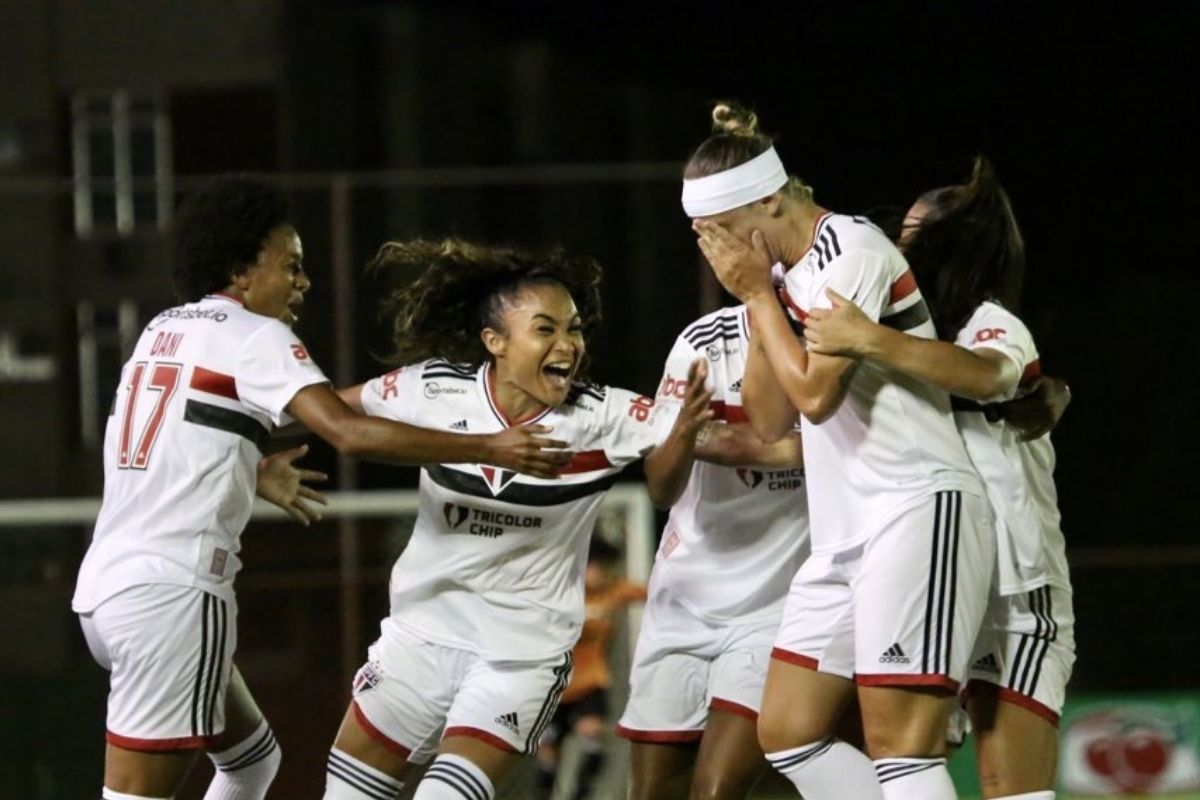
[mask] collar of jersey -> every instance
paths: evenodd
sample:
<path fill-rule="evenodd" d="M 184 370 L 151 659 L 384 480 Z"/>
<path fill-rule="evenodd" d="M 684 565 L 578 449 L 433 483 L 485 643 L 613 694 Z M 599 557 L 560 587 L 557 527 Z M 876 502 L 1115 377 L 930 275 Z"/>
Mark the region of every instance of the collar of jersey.
<path fill-rule="evenodd" d="M 505 427 L 511 427 L 534 423 L 544 417 L 552 411 L 553 407 L 548 407 L 525 418 L 514 421 L 509 419 L 494 398 L 494 381 L 493 366 L 490 361 L 483 366 L 484 376 L 482 383 L 487 404 L 497 419 Z"/>
<path fill-rule="evenodd" d="M 211 300 L 215 299 L 220 300 L 224 300 L 235 303 L 240 306 L 244 307 L 244 303 L 241 298 L 224 291 L 218 291 L 207 295 L 202 299 Z"/>
<path fill-rule="evenodd" d="M 795 263 L 800 265 L 812 250 L 816 243 L 821 225 L 833 215 L 833 212 L 827 210 L 814 221 L 810 245 Z"/>

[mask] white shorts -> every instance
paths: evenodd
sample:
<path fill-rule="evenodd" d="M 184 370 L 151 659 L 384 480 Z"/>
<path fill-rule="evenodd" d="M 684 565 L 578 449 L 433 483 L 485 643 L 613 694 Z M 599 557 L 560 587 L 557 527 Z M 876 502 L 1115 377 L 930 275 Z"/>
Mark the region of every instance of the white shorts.
<path fill-rule="evenodd" d="M 986 499 L 959 491 L 942 491 L 899 516 L 862 545 L 838 554 L 814 554 L 798 571 L 790 590 L 773 658 L 855 680 L 861 686 L 939 686 L 955 691 L 966 675 L 970 652 L 985 613 L 995 558 L 995 540 Z"/>
<path fill-rule="evenodd" d="M 620 737 L 642 743 L 672 743 L 697 741 L 702 737 L 710 709 L 733 713 L 754 720 L 758 716 L 773 641 L 778 628 L 778 619 L 773 617 L 748 624 L 715 624 L 698 617 L 671 597 L 668 588 L 652 585 L 631 667 L 629 700 L 616 731 Z"/>
<path fill-rule="evenodd" d="M 107 702 L 106 739 L 111 744 L 128 750 L 163 751 L 203 748 L 225 729 L 225 700 L 236 642 L 237 606 L 194 587 L 165 584 L 133 586 L 104 601 L 91 612 L 79 615 L 83 632 L 95 660 L 110 672 L 110 689 Z"/>
<path fill-rule="evenodd" d="M 471 736 L 507 752 L 533 753 L 568 681 L 572 666 L 571 653 L 538 662 L 492 662 L 475 653 L 424 641 L 385 618 L 381 637 L 368 649 L 368 661 L 356 674 L 352 688 L 354 713 L 365 731 L 389 750 L 417 764 L 426 763 L 436 752 L 441 739 L 448 736 Z"/>
<path fill-rule="evenodd" d="M 1025 707 L 1057 726 L 1065 698 L 1066 687 L 1075 659 L 1074 622 L 1072 594 L 1069 589 L 1058 586 L 1042 586 L 1026 593 L 1007 596 L 993 595 L 989 604 L 988 613 L 974 649 L 970 663 L 968 694 L 982 682 L 998 687 L 1000 699 Z"/>

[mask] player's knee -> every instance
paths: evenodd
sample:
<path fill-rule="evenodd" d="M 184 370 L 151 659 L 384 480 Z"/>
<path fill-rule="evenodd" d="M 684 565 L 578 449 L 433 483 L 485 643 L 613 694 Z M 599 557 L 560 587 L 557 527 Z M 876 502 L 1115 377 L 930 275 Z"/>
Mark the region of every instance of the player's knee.
<path fill-rule="evenodd" d="M 801 746 L 820 740 L 826 735 L 825 731 L 816 730 L 811 724 L 805 724 L 803 719 L 787 713 L 785 709 L 774 709 L 765 706 L 757 719 L 757 733 L 759 745 L 764 753 L 773 753 Z"/>
<path fill-rule="evenodd" d="M 738 781 L 731 776 L 720 774 L 714 771 L 699 771 L 694 777 L 689 796 L 689 800 L 742 800 L 746 793 L 748 787 L 738 785 Z"/>

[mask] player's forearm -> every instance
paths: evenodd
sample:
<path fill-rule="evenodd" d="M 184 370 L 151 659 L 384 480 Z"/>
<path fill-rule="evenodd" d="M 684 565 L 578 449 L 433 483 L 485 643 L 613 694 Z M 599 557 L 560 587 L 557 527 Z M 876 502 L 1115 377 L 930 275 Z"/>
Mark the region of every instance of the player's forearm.
<path fill-rule="evenodd" d="M 430 463 L 492 463 L 491 436 L 453 433 L 422 428 L 376 417 L 362 416 L 344 422 L 330 442 L 340 453 L 353 457 L 405 465 L 416 465 Z"/>
<path fill-rule="evenodd" d="M 724 466 L 758 467 L 776 469 L 799 467 L 803 464 L 802 449 L 799 435 L 791 432 L 774 443 L 768 443 L 758 436 L 750 425 L 745 423 L 710 425 L 710 432 L 706 439 L 696 447 L 696 459 Z"/>
<path fill-rule="evenodd" d="M 820 423 L 836 410 L 844 396 L 844 387 L 838 379 L 839 375 L 819 375 L 810 369 L 811 361 L 807 351 L 797 338 L 782 309 L 773 297 L 765 296 L 750 302 L 755 338 L 761 345 L 780 388 L 794 409 L 813 422 Z M 766 440 L 773 441 L 785 434 L 775 429 L 776 436 Z M 751 414 L 750 401 L 745 400 L 747 414 Z M 764 398 L 755 398 L 761 403 Z"/>
<path fill-rule="evenodd" d="M 769 443 L 782 439 L 795 425 L 797 412 L 780 385 L 767 358 L 765 351 L 757 341 L 752 338 L 742 383 L 742 401 L 753 432 L 763 441 Z"/>
<path fill-rule="evenodd" d="M 1007 357 L 989 358 L 950 342 L 912 336 L 876 323 L 864 349 L 864 357 L 877 363 L 931 384 L 953 395 L 982 402 L 992 401 L 1008 396 L 1015 389 L 1019 376 Z"/>
<path fill-rule="evenodd" d="M 660 509 L 668 509 L 677 501 L 682 494 L 690 477 L 696 454 L 697 441 L 705 436 L 704 429 L 697 436 L 687 435 L 674 428 L 664 442 L 648 454 L 643 462 L 649 496 L 654 506 Z"/>

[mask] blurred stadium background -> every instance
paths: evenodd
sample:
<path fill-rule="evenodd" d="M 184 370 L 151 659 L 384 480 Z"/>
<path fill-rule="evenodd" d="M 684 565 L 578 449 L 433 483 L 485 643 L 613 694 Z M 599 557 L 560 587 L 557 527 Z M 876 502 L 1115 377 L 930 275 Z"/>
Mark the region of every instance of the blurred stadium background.
<path fill-rule="evenodd" d="M 148 317 L 171 301 L 161 232 L 179 198 L 209 174 L 239 169 L 275 174 L 292 192 L 314 286 L 301 332 L 319 362 L 342 383 L 373 376 L 386 341 L 373 307 L 381 287 L 360 268 L 386 238 L 453 235 L 587 252 L 606 265 L 606 322 L 593 347 L 597 379 L 650 392 L 671 342 L 684 323 L 724 301 L 699 258 L 678 205 L 678 169 L 689 148 L 706 135 L 707 101 L 731 95 L 757 107 L 790 167 L 815 186 L 820 203 L 846 212 L 903 206 L 921 190 L 958 180 L 977 151 L 991 156 L 1009 189 L 1030 250 L 1025 310 L 1049 371 L 1069 378 L 1076 398 L 1055 435 L 1061 503 L 1074 573 L 1079 649 L 1060 777 L 1063 794 L 1197 797 L 1200 786 L 1200 520 L 1192 486 L 1200 470 L 1194 299 L 1200 286 L 1188 245 L 1196 209 L 1194 133 L 1183 123 L 1195 101 L 1198 13 L 1194 4 L 1165 2 L 1127 10 L 981 2 L 915 10 L 906 4 L 798 4 L 750 10 L 730 6 L 296 0 L 8 0 L 0 8 L 0 342 L 0 442 L 7 464 L 0 472 L 0 649 L 0 796 L 44 800 L 95 797 L 101 776 L 105 677 L 88 655 L 67 601 L 91 525 L 71 500 L 99 496 L 102 425 L 124 353 Z M 349 678 L 386 607 L 386 571 L 405 539 L 406 514 L 353 513 L 308 530 L 267 520 L 253 523 L 244 540 L 239 663 L 279 735 L 286 760 L 271 797 L 318 798 L 325 752 L 346 702 Z M 336 489 L 377 491 L 414 486 L 414 471 L 341 463 L 319 445 L 310 460 L 332 471 Z M 626 559 L 634 575 L 646 565 L 656 528 L 638 499 L 629 499 L 601 534 L 623 542 L 635 526 L 620 516 L 635 507 L 645 523 Z M 618 797 L 622 765 L 618 759 L 597 797 Z M 202 765 L 182 798 L 199 798 L 209 767 Z M 969 763 L 956 763 L 969 796 Z M 518 775 L 507 796 L 525 797 Z"/>

